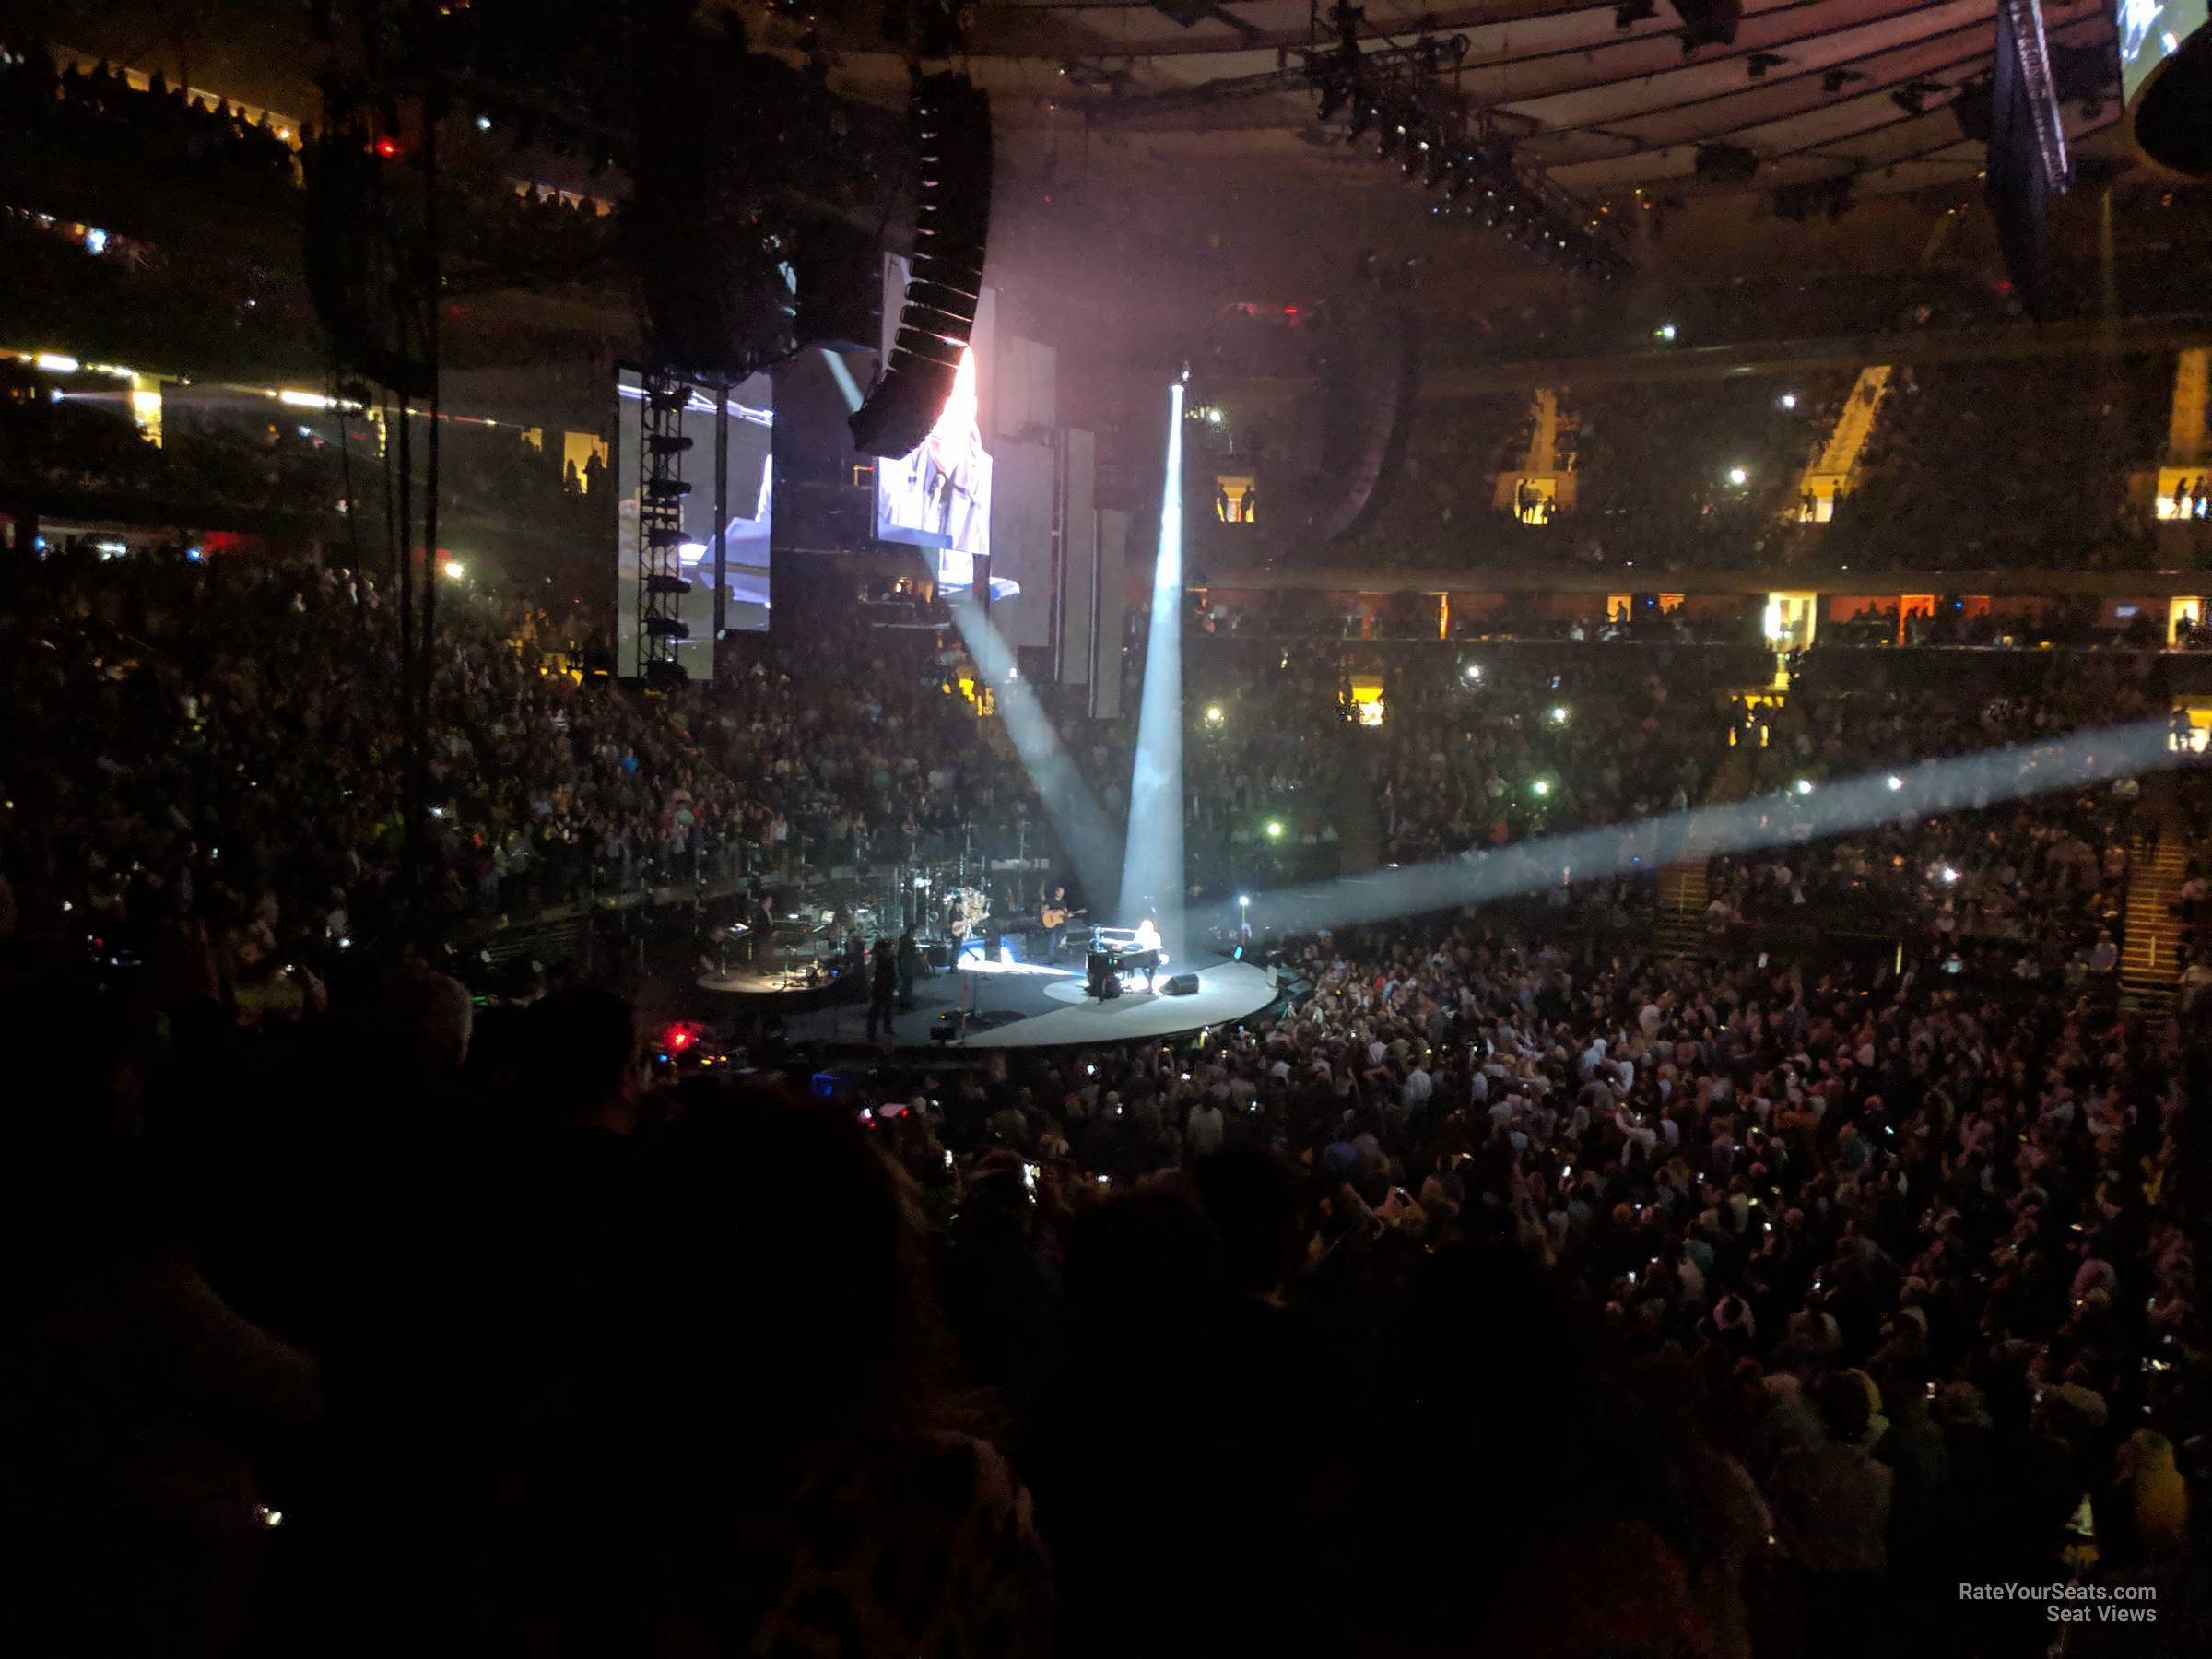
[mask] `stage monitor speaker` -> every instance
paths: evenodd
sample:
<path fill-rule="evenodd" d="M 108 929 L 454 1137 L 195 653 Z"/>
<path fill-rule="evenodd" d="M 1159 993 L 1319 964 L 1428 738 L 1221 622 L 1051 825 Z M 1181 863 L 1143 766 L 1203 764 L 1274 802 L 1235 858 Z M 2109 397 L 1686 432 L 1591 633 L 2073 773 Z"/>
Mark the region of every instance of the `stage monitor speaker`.
<path fill-rule="evenodd" d="M 1184 973 L 1170 977 L 1162 986 L 1162 994 L 1169 996 L 1183 996 L 1195 994 L 1199 987 L 1199 979 L 1195 973 Z"/>

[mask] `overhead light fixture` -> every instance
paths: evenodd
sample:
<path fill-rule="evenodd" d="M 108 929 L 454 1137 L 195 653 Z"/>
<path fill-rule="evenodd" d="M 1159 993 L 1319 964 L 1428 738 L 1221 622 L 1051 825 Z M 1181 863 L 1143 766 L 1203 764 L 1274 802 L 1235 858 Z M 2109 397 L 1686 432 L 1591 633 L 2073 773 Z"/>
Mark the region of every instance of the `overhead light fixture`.
<path fill-rule="evenodd" d="M 1890 93 L 1891 101 L 1910 115 L 1918 116 L 1925 113 L 1932 105 L 1942 100 L 1944 95 L 1952 89 L 1944 82 L 1924 78 L 1916 80 Z"/>
<path fill-rule="evenodd" d="M 1688 56 L 1703 45 L 1734 45 L 1744 13 L 1743 0 L 1671 0 L 1682 25 L 1680 31 L 1682 55 Z"/>

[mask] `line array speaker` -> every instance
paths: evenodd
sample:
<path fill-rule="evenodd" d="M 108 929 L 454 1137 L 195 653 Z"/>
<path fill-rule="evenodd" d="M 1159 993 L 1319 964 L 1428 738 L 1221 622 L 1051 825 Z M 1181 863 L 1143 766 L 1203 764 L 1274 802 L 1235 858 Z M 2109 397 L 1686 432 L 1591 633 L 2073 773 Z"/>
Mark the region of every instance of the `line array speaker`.
<path fill-rule="evenodd" d="M 919 192 L 913 257 L 893 347 L 875 387 L 849 422 L 859 451 L 894 459 L 910 454 L 930 432 L 950 395 L 959 361 L 970 342 L 982 289 L 991 211 L 993 149 L 989 96 L 958 72 L 942 72 L 917 79 L 912 95 L 912 116 L 919 161 Z"/>

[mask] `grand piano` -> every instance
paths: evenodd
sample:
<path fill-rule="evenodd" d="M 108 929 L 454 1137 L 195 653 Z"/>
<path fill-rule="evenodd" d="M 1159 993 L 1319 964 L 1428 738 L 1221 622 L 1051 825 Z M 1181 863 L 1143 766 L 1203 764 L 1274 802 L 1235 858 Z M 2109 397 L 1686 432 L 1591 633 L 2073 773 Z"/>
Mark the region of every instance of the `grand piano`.
<path fill-rule="evenodd" d="M 1155 973 L 1167 961 L 1167 952 L 1140 942 L 1137 929 L 1098 926 L 1092 930 L 1091 947 L 1087 960 L 1086 993 L 1102 1001 L 1115 997 L 1133 988 L 1124 980 L 1142 974 L 1149 993 Z"/>

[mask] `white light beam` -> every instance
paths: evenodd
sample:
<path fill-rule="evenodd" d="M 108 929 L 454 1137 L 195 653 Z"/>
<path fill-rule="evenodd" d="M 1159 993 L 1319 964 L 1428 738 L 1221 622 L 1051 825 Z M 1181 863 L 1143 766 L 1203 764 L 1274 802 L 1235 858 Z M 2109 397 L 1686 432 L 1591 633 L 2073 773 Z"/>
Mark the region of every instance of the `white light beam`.
<path fill-rule="evenodd" d="M 1119 903 L 1124 920 L 1132 924 L 1144 909 L 1151 910 L 1171 956 L 1183 956 L 1184 843 L 1181 637 L 1182 582 L 1182 421 L 1184 387 L 1180 380 L 1171 385 L 1166 462 L 1137 742 L 1134 759 Z"/>
<path fill-rule="evenodd" d="M 1031 687 L 1013 675 L 1017 656 L 970 592 L 945 594 L 949 608 L 983 679 L 992 688 L 1000 717 L 1068 857 L 1087 901 L 1096 907 L 1109 892 L 1116 874 L 1111 831 L 1096 801 L 1067 754 Z"/>
<path fill-rule="evenodd" d="M 1265 898 L 1268 912 L 1286 932 L 1349 925 L 1459 907 L 1546 889 L 1570 878 L 1583 880 L 1636 868 L 1649 873 L 1688 856 L 1708 857 L 1869 829 L 1913 813 L 1921 819 L 2194 764 L 2196 757 L 2175 749 L 2164 721 L 2088 731 L 2043 743 L 2018 745 L 1821 784 L 1809 794 L 1789 791 L 1627 824 L 1612 825 L 1506 847 L 1488 856 L 1460 858 L 1283 890 Z M 1234 906 L 1223 906 L 1223 925 L 1234 925 Z"/>

